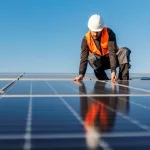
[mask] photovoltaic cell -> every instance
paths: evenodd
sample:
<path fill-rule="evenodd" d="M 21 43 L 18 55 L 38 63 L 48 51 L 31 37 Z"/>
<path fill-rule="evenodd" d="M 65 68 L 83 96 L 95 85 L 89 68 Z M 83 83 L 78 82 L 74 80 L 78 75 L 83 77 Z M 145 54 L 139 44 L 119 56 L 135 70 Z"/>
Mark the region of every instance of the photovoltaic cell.
<path fill-rule="evenodd" d="M 27 114 L 28 108 L 29 98 L 1 98 L 0 101 L 0 132 L 0 136 L 5 135 L 25 134 L 25 129 L 27 118 Z"/>
<path fill-rule="evenodd" d="M 17 81 L 19 82 L 15 82 L 9 89 L 8 88 L 4 94 L 9 94 L 7 95 L 12 94 L 12 95 L 19 94 L 30 94 L 31 81 Z"/>
<path fill-rule="evenodd" d="M 150 80 L 143 80 L 135 81 L 137 80 L 134 80 L 130 81 L 129 87 L 130 86 L 131 86 L 142 89 L 149 90 L 150 92 Z"/>
<path fill-rule="evenodd" d="M 44 98 L 33 98 L 32 111 L 32 124 L 33 128 L 32 133 L 35 134 L 67 134 L 72 133 L 70 134 L 83 132 L 83 128 L 79 123 L 70 110 L 66 108 L 66 107 L 60 98 L 56 97 L 50 98 L 46 98 L 42 97 Z M 70 127 L 67 127 L 68 126 Z"/>
<path fill-rule="evenodd" d="M 7 80 L 3 81 L 0 81 L 0 89 L 1 89 L 9 84 L 11 81 L 5 81 Z"/>

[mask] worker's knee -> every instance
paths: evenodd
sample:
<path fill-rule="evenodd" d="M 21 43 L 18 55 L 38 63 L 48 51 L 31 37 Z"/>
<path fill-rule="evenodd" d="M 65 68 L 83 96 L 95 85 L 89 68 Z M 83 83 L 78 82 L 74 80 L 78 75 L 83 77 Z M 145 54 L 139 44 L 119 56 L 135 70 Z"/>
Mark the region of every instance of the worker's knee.
<path fill-rule="evenodd" d="M 88 60 L 91 67 L 95 70 L 101 67 L 102 66 L 101 61 L 101 60 L 100 56 L 97 56 L 91 53 L 89 53 L 89 55 Z"/>
<path fill-rule="evenodd" d="M 130 49 L 126 47 L 123 47 L 119 50 L 123 52 L 121 53 L 127 56 L 129 56 L 131 52 L 131 50 Z"/>
<path fill-rule="evenodd" d="M 122 49 L 121 47 L 117 53 L 118 59 L 119 64 L 123 64 L 131 62 L 130 61 L 130 56 L 131 50 L 130 49 L 126 47 L 122 47 Z"/>

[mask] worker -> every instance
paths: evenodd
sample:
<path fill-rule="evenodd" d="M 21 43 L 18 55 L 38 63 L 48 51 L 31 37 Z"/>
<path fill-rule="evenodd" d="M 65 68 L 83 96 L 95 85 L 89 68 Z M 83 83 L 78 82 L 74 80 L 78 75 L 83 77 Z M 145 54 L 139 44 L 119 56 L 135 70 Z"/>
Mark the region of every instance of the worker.
<path fill-rule="evenodd" d="M 90 65 L 94 70 L 95 75 L 98 80 L 108 80 L 107 74 L 105 72 L 106 69 L 111 69 L 111 80 L 114 82 L 118 81 L 117 80 L 117 74 L 116 69 L 119 65 L 119 70 L 118 79 L 123 80 L 129 80 L 129 69 L 131 65 L 129 64 L 130 60 L 130 55 L 131 51 L 129 48 L 125 47 L 119 48 L 117 45 L 116 36 L 114 32 L 109 28 L 104 26 L 104 22 L 101 16 L 97 14 L 93 14 L 89 19 L 88 22 L 88 26 L 89 30 L 84 36 L 82 40 L 81 49 L 81 55 L 79 71 L 79 75 L 73 79 L 73 81 L 77 81 L 82 80 L 85 75 L 87 68 L 88 61 Z"/>

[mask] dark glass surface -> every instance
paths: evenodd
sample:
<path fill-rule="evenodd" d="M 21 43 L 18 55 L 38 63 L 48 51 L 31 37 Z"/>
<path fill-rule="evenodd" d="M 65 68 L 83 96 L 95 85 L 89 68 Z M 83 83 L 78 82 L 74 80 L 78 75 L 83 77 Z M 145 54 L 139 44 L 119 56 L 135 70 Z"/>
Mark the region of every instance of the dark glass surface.
<path fill-rule="evenodd" d="M 9 140 L 0 140 L 0 150 L 23 150 L 23 148 L 24 140 L 22 139 L 20 140 L 13 139 Z"/>
<path fill-rule="evenodd" d="M 0 81 L 0 89 L 1 89 L 13 81 Z"/>
<path fill-rule="evenodd" d="M 149 90 L 150 93 L 150 80 L 131 80 L 129 86 L 131 86 L 137 88 L 148 90 Z"/>
<path fill-rule="evenodd" d="M 31 91 L 32 88 L 31 83 L 32 85 L 32 81 L 18 81 L 15 83 L 10 87 L 6 90 L 4 94 L 6 94 L 10 95 L 11 94 L 12 95 L 21 94 L 25 95 L 23 94 L 31 94 L 32 90 Z"/>
<path fill-rule="evenodd" d="M 33 146 L 32 150 L 35 150 L 39 149 L 41 150 L 46 149 L 50 150 L 48 149 L 53 150 L 53 149 L 56 150 L 71 150 L 69 149 L 74 150 L 78 150 L 76 149 L 83 150 L 87 150 L 86 142 L 84 138 L 74 139 L 68 139 L 70 138 L 65 139 L 61 138 L 63 139 L 52 140 L 54 139 L 48 140 L 32 140 L 32 142 L 34 146 Z"/>
<path fill-rule="evenodd" d="M 54 90 L 56 94 L 80 94 L 78 89 L 79 88 L 73 89 L 72 84 L 76 84 L 74 83 L 73 82 L 69 80 L 70 81 L 67 81 L 63 80 L 65 81 L 61 80 L 59 81 L 46 81 L 49 85 L 50 88 Z"/>
<path fill-rule="evenodd" d="M 27 118 L 27 114 L 29 102 L 29 98 L 1 98 L 0 101 L 0 136 L 4 134 L 4 135 L 15 134 L 23 134 L 25 133 L 25 129 Z"/>
<path fill-rule="evenodd" d="M 45 81 L 32 81 L 32 94 L 54 94 L 54 92 L 53 91 Z"/>
<path fill-rule="evenodd" d="M 89 81 L 80 82 L 64 81 L 18 81 L 8 89 L 5 94 L 10 96 L 16 94 L 28 94 L 28 97 L 19 97 L 21 98 L 14 97 L 4 98 L 2 94 L 0 101 L 0 150 L 26 150 L 56 150 L 60 149 L 65 150 L 76 150 L 74 149 L 83 150 L 131 150 L 135 149 L 140 150 L 150 150 L 150 145 L 149 141 L 150 137 L 150 96 L 141 97 L 135 96 L 115 96 L 115 94 L 149 94 L 141 90 L 132 89 L 127 87 L 135 83 L 131 82 L 132 81 L 119 83 L 126 86 L 121 86 L 103 82 Z M 89 96 L 82 97 L 78 96 L 74 97 L 70 96 L 72 94 L 107 94 L 104 96 Z M 58 96 L 56 97 L 44 97 L 44 94 L 55 94 Z M 147 87 L 148 83 L 139 82 L 143 89 Z M 59 97 L 57 94 L 70 94 L 68 97 Z M 43 94 L 42 97 L 35 97 L 34 94 Z M 31 93 L 33 97 L 29 97 Z"/>
<path fill-rule="evenodd" d="M 31 149 L 76 149 L 89 149 L 93 148 L 95 150 L 104 148 L 104 143 L 111 148 L 115 150 L 120 148 L 121 149 L 126 149 L 132 150 L 132 148 L 142 149 L 143 147 L 146 149 L 150 148 L 149 139 L 150 135 L 149 130 L 150 122 L 149 118 L 150 110 L 145 109 L 144 106 L 148 107 L 147 105 L 150 97 L 148 97 L 143 101 L 143 97 L 96 97 L 91 97 L 49 97 L 17 98 L 2 98 L 0 102 L 0 117 L 1 121 L 0 126 L 0 138 L 3 138 L 1 135 L 21 135 L 26 133 L 26 126 L 28 119 L 28 114 L 31 113 L 31 135 L 30 139 Z M 26 142 L 26 140 L 21 138 L 20 140 L 18 139 L 13 143 L 14 139 L 5 139 L 6 143 L 10 143 L 10 145 L 4 144 L 1 139 L 0 146 L 9 149 L 11 144 L 13 149 L 23 147 Z M 143 136 L 141 135 L 149 132 L 149 136 Z M 143 104 L 138 105 L 140 100 Z M 30 108 L 31 112 L 29 110 L 30 104 L 32 107 Z M 134 143 L 139 140 L 138 144 Z M 135 133 L 140 135 L 135 136 Z"/>
<path fill-rule="evenodd" d="M 32 118 L 33 116 L 32 124 L 33 128 L 32 133 L 41 134 L 39 133 L 50 134 L 60 134 L 67 133 L 65 134 L 72 133 L 70 134 L 77 133 L 81 133 L 79 132 L 83 131 L 83 127 L 80 125 L 78 121 L 73 115 L 70 111 L 70 110 L 66 108 L 66 107 L 60 98 L 56 97 L 52 98 L 33 98 L 33 109 Z"/>

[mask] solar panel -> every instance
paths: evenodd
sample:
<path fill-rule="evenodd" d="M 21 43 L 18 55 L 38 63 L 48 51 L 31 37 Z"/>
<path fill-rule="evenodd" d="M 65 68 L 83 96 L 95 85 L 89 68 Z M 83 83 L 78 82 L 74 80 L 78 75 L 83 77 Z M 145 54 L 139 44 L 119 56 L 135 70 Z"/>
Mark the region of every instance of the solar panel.
<path fill-rule="evenodd" d="M 131 150 L 135 149 L 140 150 L 150 150 L 150 145 L 149 141 L 150 137 L 150 123 L 149 119 L 150 109 L 150 81 L 140 80 L 140 78 L 127 81 L 120 81 L 116 84 L 112 84 L 111 81 L 99 81 L 94 78 L 90 79 L 91 77 L 87 75 L 83 81 L 84 82 L 73 82 L 72 80 L 76 74 L 43 74 L 39 73 L 35 74 L 27 73 L 18 75 L 12 80 L 6 80 L 1 77 L 0 86 L 1 90 L 0 101 L 0 150 L 60 150 L 58 149 L 73 150 L 99 150 Z"/>

